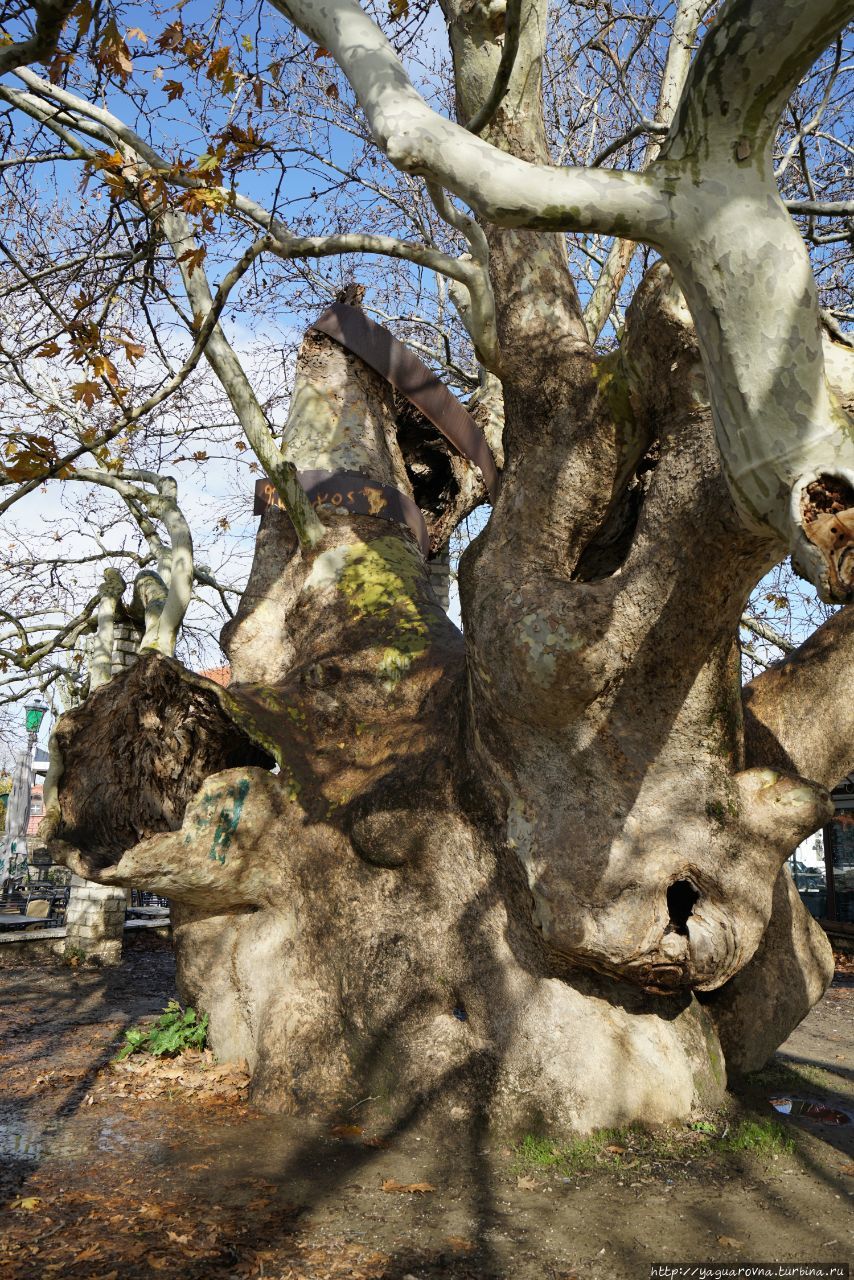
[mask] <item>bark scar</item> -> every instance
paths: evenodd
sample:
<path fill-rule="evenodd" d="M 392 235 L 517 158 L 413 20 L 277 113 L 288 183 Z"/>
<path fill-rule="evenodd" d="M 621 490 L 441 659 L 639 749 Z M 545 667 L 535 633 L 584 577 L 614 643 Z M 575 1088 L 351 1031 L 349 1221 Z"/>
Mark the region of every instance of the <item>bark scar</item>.
<path fill-rule="evenodd" d="M 845 600 L 854 592 L 854 488 L 843 478 L 823 475 L 806 487 L 802 503 L 802 519 L 805 536 L 820 552 L 827 566 L 828 584 L 834 599 Z"/>

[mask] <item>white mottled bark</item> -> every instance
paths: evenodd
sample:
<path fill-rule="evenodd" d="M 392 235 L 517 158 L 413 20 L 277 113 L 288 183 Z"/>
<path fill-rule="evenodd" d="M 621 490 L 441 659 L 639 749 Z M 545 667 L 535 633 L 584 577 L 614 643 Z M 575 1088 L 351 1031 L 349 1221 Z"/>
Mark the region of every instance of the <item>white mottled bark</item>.
<path fill-rule="evenodd" d="M 854 429 L 850 418 L 828 384 L 815 282 L 804 243 L 766 176 L 748 159 L 707 167 L 699 180 L 681 175 L 673 192 L 675 240 L 668 255 L 694 318 L 709 384 L 719 446 L 733 497 L 748 526 L 775 538 L 792 553 L 826 600 L 845 600 L 854 586 L 851 572 L 841 576 L 805 533 L 803 511 L 807 487 L 821 476 L 840 478 L 854 490 Z"/>
<path fill-rule="evenodd" d="M 145 613 L 145 631 L 140 650 L 153 649 L 168 656 L 174 654 L 179 632 L 192 596 L 194 577 L 193 543 L 189 525 L 178 504 L 176 483 L 173 478 L 146 471 L 134 471 L 118 474 L 92 469 L 78 469 L 73 479 L 109 488 L 124 498 L 133 514 L 140 507 L 149 517 L 163 521 L 171 541 L 167 550 L 159 536 L 154 536 L 153 543 L 158 559 L 159 574 L 147 569 L 139 574 L 134 585 L 135 598 Z M 154 491 L 141 487 L 145 484 L 153 485 Z M 112 632 L 110 632 L 110 654 L 112 650 Z"/>
<path fill-rule="evenodd" d="M 107 569 L 104 574 L 97 614 L 97 628 L 92 640 L 89 687 L 91 691 L 106 683 L 111 678 L 115 617 L 118 603 L 125 589 L 125 582 L 117 570 Z"/>
<path fill-rule="evenodd" d="M 376 143 L 396 166 L 407 172 L 425 175 L 460 196 L 482 217 L 501 226 L 525 226 L 543 229 L 584 229 L 647 238 L 666 217 L 666 205 L 660 189 L 644 175 L 580 169 L 562 169 L 528 163 L 494 147 L 431 109 L 415 90 L 387 38 L 354 0 L 328 0 L 315 4 L 307 0 L 274 0 L 275 6 L 309 36 L 332 53 L 353 88 L 366 115 Z"/>
<path fill-rule="evenodd" d="M 415 90 L 385 36 L 354 0 L 270 0 L 310 37 L 331 51 L 355 91 L 378 145 L 400 169 L 422 174 L 466 200 L 483 219 L 503 227 L 591 230 L 641 239 L 659 247 L 674 268 L 697 326 L 711 392 L 717 435 L 732 496 L 748 526 L 795 555 L 798 564 L 827 600 L 846 600 L 854 591 L 854 535 L 845 523 L 840 545 L 830 550 L 808 534 L 804 521 L 808 487 L 819 480 L 841 484 L 854 505 L 854 427 L 828 388 L 822 352 L 816 290 L 806 250 L 777 193 L 768 157 L 779 116 L 791 91 L 820 50 L 854 12 L 853 0 L 732 0 L 721 9 L 694 62 L 660 158 L 646 174 L 554 168 L 529 162 L 489 144 L 431 110 Z M 537 4 L 524 9 L 520 55 L 523 65 L 536 66 L 543 17 Z M 675 56 L 663 110 L 669 113 L 677 77 L 685 75 L 685 56 Z M 686 30 L 700 19 L 698 8 L 684 9 Z M 481 76 L 491 60 L 481 58 Z"/>
<path fill-rule="evenodd" d="M 673 22 L 673 29 L 666 56 L 655 116 L 655 121 L 666 126 L 671 124 L 688 75 L 694 46 L 701 21 L 711 5 L 712 0 L 679 0 Z M 584 314 L 585 322 L 591 342 L 595 342 L 606 325 L 636 249 L 636 244 L 631 240 L 618 239 L 612 245 Z M 645 169 L 656 159 L 661 149 L 660 138 L 654 137 L 648 139 L 641 168 Z"/>

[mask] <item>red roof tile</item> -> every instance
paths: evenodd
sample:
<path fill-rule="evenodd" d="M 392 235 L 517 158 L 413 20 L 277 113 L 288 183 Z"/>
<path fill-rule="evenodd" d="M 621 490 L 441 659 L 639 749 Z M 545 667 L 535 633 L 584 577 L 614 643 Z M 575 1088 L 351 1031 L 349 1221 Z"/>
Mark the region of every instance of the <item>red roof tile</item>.
<path fill-rule="evenodd" d="M 231 672 L 230 665 L 226 664 L 215 668 L 204 670 L 198 673 L 204 677 L 211 680 L 223 687 L 227 687 L 230 683 L 231 677 Z"/>

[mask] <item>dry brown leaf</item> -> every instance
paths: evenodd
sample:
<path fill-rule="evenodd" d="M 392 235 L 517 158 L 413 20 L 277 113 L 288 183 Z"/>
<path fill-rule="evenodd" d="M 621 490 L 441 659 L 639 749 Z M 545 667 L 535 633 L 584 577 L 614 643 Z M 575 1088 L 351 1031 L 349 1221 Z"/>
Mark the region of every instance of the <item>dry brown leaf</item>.
<path fill-rule="evenodd" d="M 603 1151 L 614 1154 L 621 1155 L 626 1154 L 627 1148 L 621 1145 L 614 1143 L 605 1146 Z"/>
<path fill-rule="evenodd" d="M 475 1249 L 474 1241 L 454 1235 L 446 1237 L 445 1242 L 449 1247 L 455 1251 L 468 1253 Z"/>
<path fill-rule="evenodd" d="M 382 1191 L 390 1193 L 414 1193 L 423 1194 L 433 1192 L 437 1189 L 427 1182 L 419 1182 L 407 1184 L 403 1184 L 394 1179 L 387 1179 L 382 1182 Z"/>
<path fill-rule="evenodd" d="M 378 1136 L 375 1136 L 370 1138 L 364 1139 L 362 1146 L 371 1148 L 384 1149 L 388 1148 L 389 1144 L 388 1141 Z"/>
<path fill-rule="evenodd" d="M 96 1257 L 100 1250 L 100 1247 L 97 1243 L 89 1246 L 76 1255 L 74 1259 L 75 1263 L 91 1260 L 92 1258 Z"/>
<path fill-rule="evenodd" d="M 516 1184 L 518 1189 L 529 1190 L 536 1190 L 540 1185 L 532 1176 L 519 1176 Z"/>
<path fill-rule="evenodd" d="M 140 1206 L 139 1212 L 141 1216 L 150 1217 L 161 1217 L 165 1215 L 165 1210 L 162 1206 L 155 1204 L 150 1204 L 146 1203 Z"/>
<path fill-rule="evenodd" d="M 205 1067 L 205 1073 L 208 1077 L 212 1076 L 216 1078 L 223 1077 L 233 1076 L 237 1077 L 248 1076 L 248 1064 L 244 1058 L 235 1062 L 228 1062 Z"/>
<path fill-rule="evenodd" d="M 733 1248 L 738 1248 L 743 1245 L 743 1241 L 726 1235 L 719 1235 L 717 1238 L 717 1242 L 724 1247 Z"/>

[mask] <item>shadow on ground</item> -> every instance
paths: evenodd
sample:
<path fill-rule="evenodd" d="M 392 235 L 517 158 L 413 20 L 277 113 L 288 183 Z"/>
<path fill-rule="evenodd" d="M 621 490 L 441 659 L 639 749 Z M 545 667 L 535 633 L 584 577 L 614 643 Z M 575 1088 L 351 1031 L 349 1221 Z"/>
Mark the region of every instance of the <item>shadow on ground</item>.
<path fill-rule="evenodd" d="M 0 1187 L 4 1200 L 0 1270 L 10 1280 L 46 1275 L 89 1280 L 142 1280 L 167 1275 L 195 1280 L 272 1277 L 287 1280 L 432 1280 L 440 1276 L 458 1280 L 646 1280 L 651 1262 L 849 1261 L 853 1251 L 854 1124 L 835 1126 L 778 1117 L 797 1142 L 793 1152 L 728 1152 L 712 1144 L 686 1145 L 685 1136 L 637 1152 L 624 1137 L 562 1162 L 533 1161 L 487 1137 L 475 1121 L 430 1135 L 411 1118 L 391 1134 L 361 1128 L 357 1106 L 343 1124 L 262 1115 L 235 1095 L 192 1097 L 169 1077 L 131 1087 L 105 1068 L 128 1026 L 157 1013 L 175 993 L 171 953 L 136 950 L 115 971 L 75 971 L 60 965 L 2 971 L 4 1014 L 0 1059 Z M 738 1125 L 740 1106 L 761 1119 L 774 1115 L 767 1100 L 783 1091 L 854 1109 L 854 987 L 842 981 L 791 1038 L 770 1071 L 745 1083 L 728 1123 Z"/>

